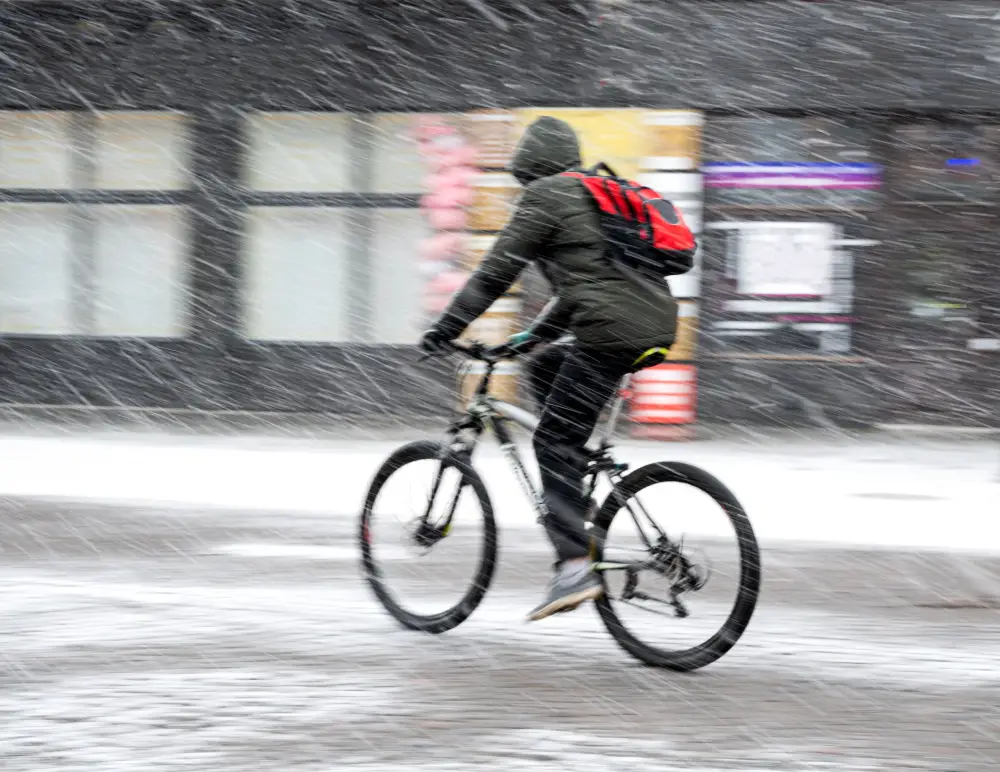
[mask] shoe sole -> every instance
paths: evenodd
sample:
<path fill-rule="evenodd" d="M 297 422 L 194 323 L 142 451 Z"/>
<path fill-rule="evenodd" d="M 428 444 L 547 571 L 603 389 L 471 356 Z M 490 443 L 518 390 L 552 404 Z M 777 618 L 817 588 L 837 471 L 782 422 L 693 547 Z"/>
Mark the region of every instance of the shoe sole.
<path fill-rule="evenodd" d="M 537 621 L 557 613 L 570 611 L 574 610 L 587 601 L 599 599 L 603 594 L 603 587 L 597 586 L 580 591 L 556 600 L 531 613 L 528 617 L 527 621 Z"/>

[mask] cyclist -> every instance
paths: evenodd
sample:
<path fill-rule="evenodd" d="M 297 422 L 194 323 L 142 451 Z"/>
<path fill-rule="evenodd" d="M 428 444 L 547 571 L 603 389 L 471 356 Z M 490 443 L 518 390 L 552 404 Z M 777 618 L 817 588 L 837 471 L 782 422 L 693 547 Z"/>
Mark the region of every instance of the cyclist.
<path fill-rule="evenodd" d="M 421 347 L 428 353 L 445 353 L 453 341 L 513 285 L 524 268 L 534 261 L 552 286 L 555 297 L 527 331 L 511 337 L 519 352 L 558 338 L 568 331 L 573 337 L 543 351 L 530 370 L 536 396 L 544 402 L 533 444 L 539 465 L 546 509 L 544 524 L 556 553 L 555 573 L 544 601 L 527 616 L 531 621 L 559 612 L 571 610 L 602 595 L 602 584 L 591 563 L 585 521 L 589 505 L 582 485 L 587 463 L 584 448 L 604 408 L 624 374 L 662 361 L 676 334 L 677 306 L 664 280 L 654 281 L 608 261 L 595 202 L 579 179 L 561 173 L 581 168 L 579 141 L 573 129 L 562 120 L 543 115 L 527 128 L 512 156 L 511 173 L 525 187 L 514 212 L 492 248 L 437 322 L 422 336 Z"/>

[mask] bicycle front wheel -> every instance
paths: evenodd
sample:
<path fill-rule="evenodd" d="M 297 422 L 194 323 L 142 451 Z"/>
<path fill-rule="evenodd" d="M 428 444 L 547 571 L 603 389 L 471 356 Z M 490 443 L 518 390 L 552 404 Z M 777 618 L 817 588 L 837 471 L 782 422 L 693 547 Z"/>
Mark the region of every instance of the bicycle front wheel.
<path fill-rule="evenodd" d="M 740 502 L 718 479 L 698 468 L 684 463 L 653 463 L 629 473 L 609 494 L 596 516 L 592 534 L 595 557 L 605 585 L 605 595 L 596 603 L 603 622 L 622 649 L 646 664 L 681 671 L 695 670 L 714 662 L 732 648 L 744 632 L 755 609 L 760 585 L 760 553 L 752 527 Z"/>
<path fill-rule="evenodd" d="M 403 446 L 388 458 L 373 478 L 360 520 L 359 538 L 364 575 L 379 601 L 394 618 L 406 628 L 438 634 L 450 630 L 466 619 L 482 601 L 494 575 L 498 548 L 496 526 L 491 502 L 480 476 L 466 461 L 448 453 L 440 443 L 421 441 Z"/>

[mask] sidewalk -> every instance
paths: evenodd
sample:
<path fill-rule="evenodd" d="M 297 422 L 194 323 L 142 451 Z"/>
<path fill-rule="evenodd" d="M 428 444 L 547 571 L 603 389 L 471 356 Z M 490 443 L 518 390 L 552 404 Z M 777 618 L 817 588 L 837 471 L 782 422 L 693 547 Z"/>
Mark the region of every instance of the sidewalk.
<path fill-rule="evenodd" d="M 744 503 L 762 542 L 798 542 L 890 548 L 940 549 L 1000 553 L 1000 448 L 992 438 L 946 439 L 920 436 L 787 433 L 779 435 L 747 435 L 682 443 L 621 441 L 618 456 L 634 466 L 664 459 L 700 465 L 724 481 Z M 403 441 L 437 436 L 423 428 L 367 435 L 361 427 L 305 436 L 245 431 L 222 436 L 163 431 L 48 429 L 31 436 L 26 430 L 0 435 L 0 495 L 253 510 L 291 511 L 352 518 L 359 510 L 370 479 L 383 459 Z M 534 517 L 498 449 L 490 444 L 477 452 L 477 464 L 489 488 L 501 527 L 536 527 Z M 530 443 L 524 440 L 521 447 L 530 457 Z"/>

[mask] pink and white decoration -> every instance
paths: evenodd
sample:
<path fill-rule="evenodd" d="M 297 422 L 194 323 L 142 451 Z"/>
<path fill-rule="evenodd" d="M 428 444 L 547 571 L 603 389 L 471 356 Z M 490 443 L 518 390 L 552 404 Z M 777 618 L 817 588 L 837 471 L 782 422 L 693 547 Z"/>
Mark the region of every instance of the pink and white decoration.
<path fill-rule="evenodd" d="M 421 199 L 421 210 L 434 232 L 420 246 L 421 268 L 425 278 L 424 310 L 429 316 L 441 313 L 454 293 L 465 282 L 466 272 L 459 267 L 464 242 L 463 233 L 467 226 L 467 207 L 471 205 L 473 197 L 472 182 L 478 173 L 475 165 L 476 151 L 457 128 L 440 116 L 422 116 L 415 124 L 413 131 L 421 154 L 429 171 L 424 181 L 427 192 Z"/>

